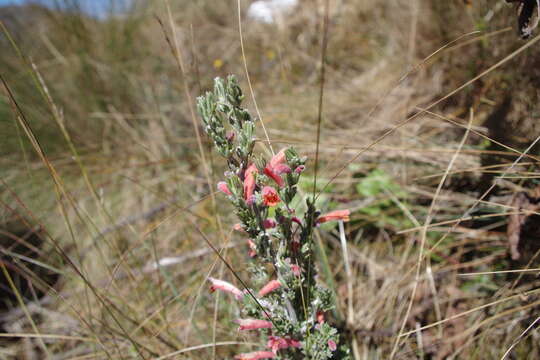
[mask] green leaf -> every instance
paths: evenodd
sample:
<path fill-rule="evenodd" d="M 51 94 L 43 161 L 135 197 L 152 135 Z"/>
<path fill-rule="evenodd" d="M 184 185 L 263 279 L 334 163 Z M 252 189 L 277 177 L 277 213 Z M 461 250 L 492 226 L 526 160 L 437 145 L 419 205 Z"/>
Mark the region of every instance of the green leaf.
<path fill-rule="evenodd" d="M 371 172 L 363 179 L 356 185 L 356 189 L 359 194 L 368 197 L 372 197 L 378 195 L 386 190 L 390 191 L 399 197 L 405 197 L 406 193 L 398 184 L 394 182 L 389 174 L 380 169 L 376 169 Z"/>

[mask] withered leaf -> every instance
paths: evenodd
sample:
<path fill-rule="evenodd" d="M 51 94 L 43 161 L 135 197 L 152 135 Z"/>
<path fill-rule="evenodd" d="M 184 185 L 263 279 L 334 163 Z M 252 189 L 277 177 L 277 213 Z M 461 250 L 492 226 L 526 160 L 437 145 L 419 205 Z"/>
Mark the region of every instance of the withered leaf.
<path fill-rule="evenodd" d="M 509 217 L 507 228 L 507 234 L 511 256 L 514 261 L 520 259 L 521 255 L 519 251 L 519 246 L 522 228 L 525 222 L 530 215 L 525 213 L 517 213 L 516 209 L 520 212 L 523 210 L 537 211 L 540 206 L 538 204 L 540 187 L 538 187 L 528 193 L 522 192 L 515 194 L 511 201 L 510 206 L 515 209 L 512 214 Z"/>
<path fill-rule="evenodd" d="M 540 0 L 506 0 L 507 2 L 512 3 L 518 3 L 517 7 L 518 19 L 518 32 L 520 36 L 524 39 L 529 38 L 538 25 L 540 18 Z"/>

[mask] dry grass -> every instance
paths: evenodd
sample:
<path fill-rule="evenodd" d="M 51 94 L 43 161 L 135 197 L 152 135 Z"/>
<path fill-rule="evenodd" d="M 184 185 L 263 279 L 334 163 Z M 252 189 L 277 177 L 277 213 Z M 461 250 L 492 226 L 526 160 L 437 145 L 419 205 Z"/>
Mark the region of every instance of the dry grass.
<path fill-rule="evenodd" d="M 3 265 L 2 292 L 30 283 L 19 301 L 12 297 L 1 315 L 0 359 L 40 359 L 225 358 L 250 347 L 258 339 L 233 331 L 238 309 L 228 299 L 210 294 L 204 280 L 210 273 L 233 279 L 200 237 L 202 231 L 222 252 L 242 277 L 245 273 L 244 238 L 229 231 L 236 220 L 220 197 L 213 201 L 194 132 L 184 85 L 193 97 L 209 87 L 214 76 L 237 73 L 247 91 L 241 54 L 235 1 L 171 1 L 177 43 L 186 68 L 183 77 L 155 15 L 162 20 L 169 38 L 174 39 L 164 2 L 156 1 L 126 17 L 101 21 L 60 13 L 39 14 L 35 27 L 16 31 L 13 37 L 28 61 L 21 60 L 4 36 L 0 37 L 2 73 L 22 112 L 12 111 L 6 89 L 0 90 L 0 131 L 10 134 L 2 144 L 0 163 L 1 214 L 5 225 L 0 237 Z M 525 44 L 506 28 L 514 25 L 512 8 L 490 1 L 477 1 L 468 9 L 460 1 L 398 0 L 381 2 L 332 0 L 331 5 L 319 174 L 322 208 L 338 206 L 354 209 L 353 221 L 345 227 L 351 275 L 347 277 L 338 229 L 324 228 L 318 233 L 328 262 L 321 261 L 322 280 L 336 291 L 339 310 L 334 319 L 350 341 L 356 359 L 388 359 L 395 348 L 394 359 L 499 359 L 519 339 L 511 354 L 516 359 L 540 357 L 536 330 L 523 332 L 535 321 L 539 307 L 538 280 L 533 275 L 498 273 L 493 271 L 538 267 L 531 254 L 524 254 L 522 261 L 510 261 L 505 232 L 511 194 L 534 186 L 536 157 L 523 152 L 538 135 L 534 121 L 537 96 L 533 71 L 537 44 L 511 57 L 464 88 L 459 88 Z M 274 148 L 292 144 L 308 157 L 315 158 L 323 1 L 305 0 L 298 11 L 274 26 L 243 21 L 243 37 L 247 63 L 256 99 Z M 31 243 L 14 250 L 14 239 L 28 239 L 14 227 L 35 228 L 43 243 L 36 264 L 13 253 L 28 254 Z M 488 122 L 508 94 L 512 96 L 512 108 L 502 120 L 506 127 L 502 137 Z M 210 183 L 217 183 L 225 167 L 203 138 L 204 156 L 211 166 Z M 524 178 L 503 181 L 483 199 L 491 177 L 509 171 Z M 49 91 L 53 104 L 42 96 L 43 86 L 33 80 L 30 62 L 35 64 Z M 24 114 L 37 141 L 32 143 L 15 115 Z M 153 270 L 154 260 L 175 257 L 174 264 Z M 45 272 L 60 275 L 52 288 L 42 281 Z M 473 115 L 469 135 L 460 148 L 471 110 Z M 488 274 L 461 276 L 475 271 Z M 255 110 L 248 92 L 248 105 Z M 303 191 L 312 189 L 307 180 Z"/>

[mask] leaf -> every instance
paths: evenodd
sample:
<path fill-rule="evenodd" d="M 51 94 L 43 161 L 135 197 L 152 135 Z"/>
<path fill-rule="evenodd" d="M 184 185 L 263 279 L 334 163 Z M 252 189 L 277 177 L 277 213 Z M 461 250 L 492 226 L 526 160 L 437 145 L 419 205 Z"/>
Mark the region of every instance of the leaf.
<path fill-rule="evenodd" d="M 538 25 L 540 17 L 540 0 L 505 0 L 508 2 L 513 2 L 518 3 L 517 7 L 518 19 L 518 30 L 519 34 L 523 39 L 527 39 L 531 36 L 533 31 Z"/>
<path fill-rule="evenodd" d="M 372 197 L 378 195 L 382 193 L 386 190 L 390 191 L 399 197 L 404 197 L 406 194 L 399 185 L 394 182 L 389 174 L 380 169 L 376 169 L 371 172 L 363 179 L 356 185 L 357 192 L 361 195 L 368 197 Z"/>

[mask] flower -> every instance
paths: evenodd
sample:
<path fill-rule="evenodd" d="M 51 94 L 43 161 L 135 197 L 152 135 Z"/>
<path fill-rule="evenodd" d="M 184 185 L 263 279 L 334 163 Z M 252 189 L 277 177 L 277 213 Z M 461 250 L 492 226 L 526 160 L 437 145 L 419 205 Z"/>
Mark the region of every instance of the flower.
<path fill-rule="evenodd" d="M 274 168 L 275 167 L 280 164 L 283 164 L 286 160 L 286 153 L 285 155 L 286 148 L 282 149 L 278 152 L 278 153 L 273 156 L 269 163 L 270 167 Z"/>
<path fill-rule="evenodd" d="M 295 170 L 294 169 L 295 173 L 299 174 L 303 172 L 305 170 L 305 166 L 304 165 L 299 165 Z"/>
<path fill-rule="evenodd" d="M 289 173 L 291 170 L 289 166 L 285 164 L 286 159 L 285 150 L 287 149 L 282 149 L 278 154 L 274 155 L 270 161 L 264 169 L 264 174 L 271 178 L 277 183 L 279 187 L 283 187 L 285 185 L 284 181 L 280 175 L 284 173 Z"/>
<path fill-rule="evenodd" d="M 252 239 L 248 239 L 248 243 L 249 249 L 248 255 L 251 257 L 255 257 L 257 254 L 256 249 L 256 245 Z"/>
<path fill-rule="evenodd" d="M 212 292 L 218 289 L 225 292 L 228 292 L 234 295 L 237 300 L 239 300 L 243 298 L 244 294 L 242 291 L 230 283 L 225 281 L 210 277 L 208 278 L 212 283 L 210 289 Z"/>
<path fill-rule="evenodd" d="M 329 348 L 331 351 L 335 351 L 337 349 L 337 345 L 335 341 L 331 340 L 328 340 L 328 344 Z"/>
<path fill-rule="evenodd" d="M 273 169 L 276 174 L 280 175 L 285 173 L 289 173 L 291 172 L 291 168 L 288 165 L 284 164 L 277 164 Z"/>
<path fill-rule="evenodd" d="M 222 192 L 227 195 L 232 195 L 231 191 L 230 191 L 226 182 L 222 181 L 219 181 L 217 185 L 218 190 Z"/>
<path fill-rule="evenodd" d="M 347 222 L 350 220 L 350 210 L 335 210 L 319 217 L 316 222 L 316 224 L 320 224 L 330 221 L 344 220 L 342 221 Z"/>
<path fill-rule="evenodd" d="M 253 330 L 267 328 L 272 328 L 273 324 L 269 321 L 256 319 L 237 319 L 239 320 L 234 321 L 239 324 L 239 330 Z"/>
<path fill-rule="evenodd" d="M 266 206 L 276 206 L 281 200 L 277 192 L 274 188 L 269 186 L 265 186 L 264 188 L 263 186 L 262 193 L 263 201 Z"/>
<path fill-rule="evenodd" d="M 233 230 L 241 232 L 245 232 L 245 231 L 241 223 L 237 223 L 233 225 Z"/>
<path fill-rule="evenodd" d="M 283 349 L 290 347 L 300 348 L 301 344 L 299 341 L 288 338 L 277 337 L 275 336 L 270 336 L 267 345 L 268 348 L 271 348 L 273 353 L 276 353 L 278 350 Z"/>
<path fill-rule="evenodd" d="M 300 266 L 296 264 L 292 264 L 291 267 L 291 269 L 294 275 L 296 276 L 300 276 L 302 270 Z"/>
<path fill-rule="evenodd" d="M 325 322 L 325 317 L 324 312 L 320 311 L 317 311 L 316 315 L 317 321 L 320 325 L 321 324 Z"/>
<path fill-rule="evenodd" d="M 244 189 L 244 199 L 249 203 L 253 202 L 252 201 L 252 196 L 254 192 L 256 183 L 255 178 L 255 174 L 259 173 L 257 167 L 253 164 L 252 164 L 246 169 L 245 174 L 245 176 L 243 185 Z"/>
<path fill-rule="evenodd" d="M 265 229 L 268 229 L 276 227 L 277 224 L 276 223 L 273 219 L 266 219 L 263 221 L 263 225 Z"/>
<path fill-rule="evenodd" d="M 255 351 L 255 352 L 240 354 L 235 356 L 235 360 L 254 360 L 265 359 L 274 358 L 275 356 L 276 355 L 272 352 L 268 351 Z"/>
<path fill-rule="evenodd" d="M 276 173 L 271 169 L 267 167 L 265 167 L 264 170 L 264 174 L 270 177 L 276 182 L 279 187 L 283 187 L 284 185 L 285 184 L 283 179 Z"/>
<path fill-rule="evenodd" d="M 277 280 L 272 280 L 269 282 L 259 291 L 258 295 L 261 297 L 262 297 L 275 290 L 281 286 L 281 283 Z"/>

